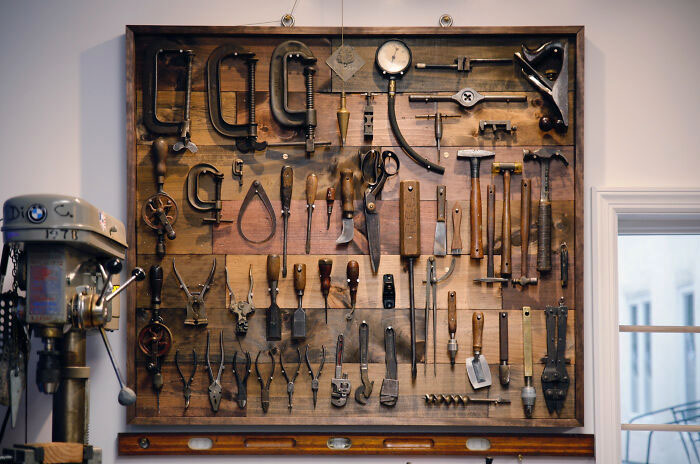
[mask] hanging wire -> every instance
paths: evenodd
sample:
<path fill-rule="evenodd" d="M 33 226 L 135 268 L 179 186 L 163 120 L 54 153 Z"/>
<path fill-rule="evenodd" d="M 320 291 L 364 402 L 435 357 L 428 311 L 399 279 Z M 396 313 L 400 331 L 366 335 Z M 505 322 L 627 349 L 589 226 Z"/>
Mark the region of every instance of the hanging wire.
<path fill-rule="evenodd" d="M 262 25 L 275 24 L 279 24 L 279 19 L 275 19 L 277 20 L 264 21 L 247 23 L 242 24 L 238 24 L 238 26 L 249 26 Z M 288 14 L 292 16 L 300 0 L 294 0 L 294 2 L 290 11 Z"/>

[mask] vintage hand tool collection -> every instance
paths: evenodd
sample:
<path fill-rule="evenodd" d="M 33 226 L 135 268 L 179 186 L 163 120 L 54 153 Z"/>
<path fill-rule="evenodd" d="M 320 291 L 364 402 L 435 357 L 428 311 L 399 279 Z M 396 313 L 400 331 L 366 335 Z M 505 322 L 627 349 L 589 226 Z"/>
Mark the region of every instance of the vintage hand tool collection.
<path fill-rule="evenodd" d="M 138 344 L 135 373 L 139 389 L 134 423 L 198 424 L 198 417 L 255 419 L 244 423 L 266 424 L 266 418 L 279 417 L 296 424 L 344 424 L 343 416 L 405 417 L 403 424 L 488 424 L 477 419 L 493 418 L 493 425 L 574 425 L 579 413 L 570 388 L 577 385 L 575 357 L 579 355 L 577 297 L 583 284 L 569 275 L 569 263 L 579 276 L 575 253 L 582 238 L 574 209 L 579 166 L 571 147 L 576 119 L 570 111 L 570 37 L 506 36 L 509 40 L 483 38 L 483 43 L 417 35 L 348 37 L 341 53 L 336 35 L 189 36 L 173 33 L 164 42 L 156 36 L 139 37 L 137 68 L 143 75 L 137 183 L 141 215 L 136 228 L 138 264 L 150 268 L 150 285 L 135 297 L 148 312 L 137 314 Z M 531 184 L 541 189 L 536 215 L 531 213 Z M 256 69 L 269 73 L 269 82 L 256 90 Z M 334 372 L 323 369 L 335 341 Z M 527 264 L 536 248 L 536 274 Z M 258 382 L 247 383 L 252 363 Z M 522 187 L 511 193 L 512 176 Z M 327 209 L 314 215 L 317 202 Z M 487 195 L 484 225 L 482 195 Z"/>

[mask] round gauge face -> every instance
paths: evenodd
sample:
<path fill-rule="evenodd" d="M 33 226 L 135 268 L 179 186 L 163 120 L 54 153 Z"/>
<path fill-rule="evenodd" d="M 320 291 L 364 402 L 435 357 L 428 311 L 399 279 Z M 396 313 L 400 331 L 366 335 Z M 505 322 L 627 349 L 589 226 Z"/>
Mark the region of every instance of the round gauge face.
<path fill-rule="evenodd" d="M 379 68 L 384 74 L 388 74 L 392 76 L 401 75 L 407 71 L 411 63 L 412 57 L 411 52 L 407 45 L 402 41 L 397 39 L 393 39 L 385 42 L 377 49 L 376 56 L 376 63 Z"/>

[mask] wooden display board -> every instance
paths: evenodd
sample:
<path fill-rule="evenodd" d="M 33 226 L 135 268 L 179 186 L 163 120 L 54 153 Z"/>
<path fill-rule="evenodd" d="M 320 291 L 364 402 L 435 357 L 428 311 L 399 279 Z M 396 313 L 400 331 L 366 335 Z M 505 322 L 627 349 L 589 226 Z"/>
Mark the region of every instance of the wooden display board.
<path fill-rule="evenodd" d="M 137 403 L 128 409 L 128 423 L 145 425 L 301 425 L 464 426 L 575 427 L 583 424 L 583 27 L 375 28 L 344 28 L 344 44 L 351 45 L 366 63 L 345 85 L 350 120 L 346 145 L 341 147 L 336 119 L 342 82 L 325 63 L 341 43 L 340 28 L 127 26 L 127 151 L 129 263 L 145 269 L 160 263 L 164 271 L 162 314 L 175 340 L 163 362 L 164 383 L 158 412 L 145 357 L 137 348 L 136 335 L 151 317 L 148 280 L 128 291 L 128 383 L 137 393 Z M 458 201 L 465 210 L 461 232 L 466 254 L 469 241 L 469 162 L 456 159 L 457 149 L 477 148 L 495 151 L 495 161 L 522 161 L 524 148 L 535 150 L 545 146 L 559 147 L 571 164 L 552 163 L 553 251 L 552 273 L 541 274 L 539 284 L 523 288 L 509 285 L 473 283 L 473 279 L 486 276 L 486 261 L 462 255 L 451 278 L 438 286 L 437 373 L 419 364 L 417 378 L 411 381 L 408 277 L 398 252 L 398 189 L 400 180 L 420 180 L 423 256 L 416 261 L 416 314 L 419 363 L 424 361 L 423 320 L 425 266 L 433 247 L 437 184 L 447 185 L 448 212 Z M 303 140 L 303 134 L 281 127 L 270 114 L 268 64 L 274 47 L 291 38 L 306 43 L 318 60 L 316 77 L 317 141 L 332 141 L 331 147 L 317 147 L 314 157 L 306 157 L 302 146 L 244 154 L 236 151 L 234 141 L 216 132 L 208 116 L 206 66 L 210 53 L 221 44 L 235 44 L 257 55 L 256 107 L 259 141 Z M 433 121 L 416 119 L 414 115 L 439 112 L 462 115 L 445 122 L 442 148 L 445 176 L 428 172 L 406 157 L 392 134 L 387 117 L 387 81 L 380 76 L 374 63 L 376 47 L 392 36 L 402 39 L 412 50 L 413 62 L 450 63 L 459 55 L 481 58 L 510 57 L 524 45 L 534 48 L 553 38 L 569 41 L 569 130 L 565 133 L 539 130 L 539 117 L 550 112 L 548 103 L 513 65 L 481 65 L 464 74 L 449 70 L 411 70 L 398 83 L 397 118 L 405 139 L 423 156 L 435 161 Z M 142 123 L 143 104 L 142 91 L 144 51 L 151 43 L 165 38 L 194 51 L 191 108 L 191 136 L 200 151 L 169 154 L 164 188 L 178 203 L 177 239 L 167 242 L 167 255 L 161 260 L 154 253 L 156 235 L 141 220 L 142 203 L 156 191 L 150 151 L 154 137 Z M 289 226 L 288 265 L 306 263 L 307 283 L 303 301 L 307 314 L 307 339 L 300 345 L 290 341 L 289 315 L 297 306 L 291 272 L 279 282 L 278 304 L 284 312 L 282 342 L 265 341 L 265 310 L 270 304 L 265 264 L 267 254 L 282 254 L 280 171 L 285 164 L 294 167 L 294 185 Z M 365 98 L 360 92 L 374 92 L 374 136 L 370 145 L 394 151 L 402 161 L 399 174 L 387 181 L 379 201 L 382 261 L 377 274 L 371 272 L 365 232 L 357 149 L 369 145 L 363 138 L 362 120 Z M 295 385 L 293 410 L 287 409 L 286 383 L 277 364 L 271 389 L 270 411 L 263 413 L 254 365 L 248 382 L 248 405 L 241 410 L 235 402 L 236 386 L 231 369 L 234 351 L 249 351 L 252 357 L 273 345 L 284 350 L 285 368 L 296 368 L 296 348 L 308 345 L 315 370 L 324 344 L 327 350 L 316 409 L 312 403 L 310 378 L 303 360 Z M 544 308 L 557 305 L 561 296 L 568 306 L 567 353 L 571 383 L 561 416 L 547 413 L 540 380 L 546 348 Z M 351 397 L 344 408 L 332 407 L 330 400 L 337 334 L 345 333 L 344 369 L 355 388 L 360 384 L 358 326 L 363 320 L 369 323 L 369 375 L 375 386 L 367 405 L 360 405 Z M 277 232 L 271 240 L 258 246 L 241 239 L 235 223 L 241 203 L 253 179 L 262 183 L 278 216 Z M 206 161 L 223 172 L 223 217 L 235 222 L 215 225 L 201 223 L 209 214 L 195 211 L 187 201 L 186 177 L 191 166 Z M 485 313 L 484 352 L 492 371 L 493 385 L 487 390 L 472 391 L 465 368 L 465 359 L 472 355 L 472 315 L 476 310 Z M 486 94 L 527 95 L 527 103 L 486 102 L 466 111 L 452 103 L 409 103 L 405 92 L 453 94 L 465 86 Z M 206 299 L 208 327 L 184 326 L 186 299 L 173 274 L 173 257 L 185 282 L 192 288 L 205 281 L 214 258 L 217 264 L 213 285 Z M 229 122 L 246 122 L 246 80 L 244 64 L 234 61 L 222 71 L 223 114 Z M 537 396 L 533 419 L 525 418 L 520 396 L 523 383 L 522 306 L 532 306 L 534 380 Z M 400 392 L 396 408 L 379 406 L 379 392 L 384 374 L 384 328 L 390 324 L 396 331 Z M 339 171 L 351 167 L 355 173 L 355 235 L 350 245 L 335 245 L 341 226 Z M 184 95 L 181 69 L 171 73 L 161 71 L 157 113 L 163 120 L 181 120 Z M 247 295 L 249 265 L 253 272 L 255 313 L 250 318 L 249 334 L 237 340 L 234 331 L 235 317 L 228 311 L 224 267 L 239 301 Z M 223 396 L 218 413 L 210 410 L 205 352 L 207 330 L 212 334 L 212 366 L 216 374 L 219 363 L 219 332 L 224 330 L 225 368 L 222 376 Z M 503 176 L 491 174 L 492 159 L 480 163 L 484 238 L 486 234 L 486 185 L 496 186 L 496 271 L 500 262 Z M 425 403 L 424 394 L 451 393 L 510 398 L 510 405 L 431 406 Z M 506 388 L 498 382 L 498 311 L 508 311 L 511 382 Z M 536 208 L 540 187 L 539 163 L 525 161 L 523 175 L 531 180 L 533 207 L 529 251 L 530 275 L 536 275 Z M 176 350 L 189 362 L 194 348 L 200 363 L 192 385 L 191 405 L 185 411 L 181 382 L 173 362 Z M 511 190 L 514 277 L 520 277 L 520 175 L 513 175 Z M 451 290 L 457 291 L 458 352 L 456 365 L 451 367 L 447 351 L 447 294 Z M 305 254 L 306 221 L 305 178 L 312 171 L 320 179 L 312 229 L 311 254 Z M 344 319 L 350 305 L 345 276 L 346 263 L 353 258 L 361 264 L 356 316 L 350 323 Z M 318 259 L 326 257 L 334 260 L 327 326 L 318 278 Z M 242 227 L 250 236 L 270 229 L 262 206 L 257 200 L 250 205 Z M 304 86 L 300 67 L 290 67 L 290 107 L 303 108 Z M 396 284 L 396 309 L 382 309 L 382 274 L 393 273 Z M 512 134 L 479 133 L 479 120 L 509 120 L 518 127 Z M 571 262 L 568 288 L 560 286 L 558 245 L 567 242 Z M 325 190 L 332 185 L 339 191 L 330 226 L 326 231 Z M 233 158 L 244 160 L 243 187 L 231 174 Z M 452 257 L 437 258 L 438 275 L 443 274 Z M 448 217 L 448 251 L 453 225 Z M 432 327 L 428 353 L 432 363 Z M 188 377 L 192 364 L 186 363 L 183 370 Z"/>

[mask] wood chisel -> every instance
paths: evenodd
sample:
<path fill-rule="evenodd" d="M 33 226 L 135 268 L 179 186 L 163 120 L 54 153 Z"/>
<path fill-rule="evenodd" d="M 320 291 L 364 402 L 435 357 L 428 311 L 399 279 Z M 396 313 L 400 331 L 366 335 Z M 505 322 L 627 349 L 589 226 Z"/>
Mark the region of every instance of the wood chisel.
<path fill-rule="evenodd" d="M 287 249 L 288 229 L 293 183 L 293 171 L 291 166 L 284 166 L 281 171 L 281 177 L 280 188 L 283 223 L 283 249 L 282 272 L 282 277 L 286 279 L 287 271 Z"/>
<path fill-rule="evenodd" d="M 524 365 L 524 385 L 521 391 L 521 397 L 526 417 L 531 418 L 533 413 L 536 397 L 536 392 L 533 383 L 533 369 L 532 346 L 531 313 L 531 308 L 525 305 L 522 309 L 523 320 L 522 324 L 523 328 L 523 343 Z"/>
<path fill-rule="evenodd" d="M 438 185 L 436 193 L 437 201 L 437 217 L 435 231 L 433 255 L 437 256 L 445 256 L 447 248 L 446 208 L 446 185 Z"/>
<path fill-rule="evenodd" d="M 298 308 L 293 312 L 291 322 L 291 338 L 294 340 L 300 340 L 306 338 L 306 314 L 303 308 L 303 298 L 306 281 L 306 265 L 302 263 L 298 263 L 293 265 L 294 283 L 294 287 L 298 300 Z"/>
<path fill-rule="evenodd" d="M 279 291 L 278 284 L 280 269 L 280 257 L 277 255 L 267 255 L 267 277 L 269 288 L 268 287 L 271 302 L 266 314 L 266 339 L 269 341 L 277 341 L 281 340 L 281 314 L 280 309 L 276 301 L 277 295 Z"/>
<path fill-rule="evenodd" d="M 310 253 L 311 228 L 313 212 L 315 208 L 315 199 L 317 191 L 318 180 L 316 175 L 314 173 L 310 173 L 306 179 L 306 191 L 305 189 L 307 208 L 307 229 L 305 251 L 306 255 Z"/>

